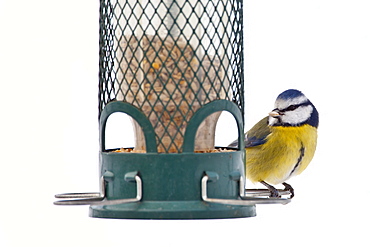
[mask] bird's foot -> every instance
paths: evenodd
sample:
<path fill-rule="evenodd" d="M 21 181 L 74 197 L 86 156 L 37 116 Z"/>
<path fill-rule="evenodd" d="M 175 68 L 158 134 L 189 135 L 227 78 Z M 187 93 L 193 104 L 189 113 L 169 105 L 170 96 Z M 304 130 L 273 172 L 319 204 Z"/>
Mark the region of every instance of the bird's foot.
<path fill-rule="evenodd" d="M 290 195 L 289 199 L 292 199 L 294 196 L 294 191 L 293 187 L 289 184 L 284 182 L 285 183 L 281 183 L 285 186 L 284 191 L 289 191 L 291 195 Z"/>
<path fill-rule="evenodd" d="M 267 187 L 270 192 L 270 196 L 268 197 L 273 198 L 279 198 L 281 197 L 277 189 L 273 186 L 269 184 L 264 181 L 261 181 L 262 184 Z"/>

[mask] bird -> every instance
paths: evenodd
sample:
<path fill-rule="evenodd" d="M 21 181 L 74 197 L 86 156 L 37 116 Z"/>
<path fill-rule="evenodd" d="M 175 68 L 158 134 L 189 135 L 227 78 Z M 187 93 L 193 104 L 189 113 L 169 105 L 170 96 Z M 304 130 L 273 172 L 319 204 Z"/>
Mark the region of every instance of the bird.
<path fill-rule="evenodd" d="M 274 109 L 266 116 L 245 133 L 245 143 L 246 161 L 245 174 L 247 179 L 254 183 L 260 183 L 267 187 L 270 193 L 270 197 L 276 198 L 280 197 L 279 191 L 273 186 L 280 184 L 284 185 L 284 191 L 290 191 L 290 198 L 294 198 L 294 190 L 292 186 L 285 182 L 290 178 L 300 174 L 307 168 L 313 157 L 316 149 L 317 141 L 317 131 L 319 123 L 319 115 L 317 109 L 305 95 L 301 91 L 294 89 L 289 89 L 279 94 L 276 99 Z M 238 148 L 238 140 L 234 140 L 228 147 Z"/>

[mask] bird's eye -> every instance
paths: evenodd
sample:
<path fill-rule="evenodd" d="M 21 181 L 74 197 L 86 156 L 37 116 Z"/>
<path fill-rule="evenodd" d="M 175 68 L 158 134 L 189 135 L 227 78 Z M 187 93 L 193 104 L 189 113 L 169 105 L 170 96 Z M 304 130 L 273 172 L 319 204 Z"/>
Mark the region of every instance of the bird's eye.
<path fill-rule="evenodd" d="M 298 108 L 300 106 L 298 105 L 293 105 L 289 106 L 289 107 L 284 110 L 286 111 L 292 111 Z"/>

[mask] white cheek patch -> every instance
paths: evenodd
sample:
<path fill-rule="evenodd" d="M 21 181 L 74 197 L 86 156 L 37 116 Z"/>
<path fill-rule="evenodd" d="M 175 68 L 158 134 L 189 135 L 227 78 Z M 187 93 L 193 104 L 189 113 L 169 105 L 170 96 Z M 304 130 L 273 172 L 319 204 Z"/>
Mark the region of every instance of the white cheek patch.
<path fill-rule="evenodd" d="M 291 125 L 297 125 L 302 123 L 308 120 L 310 117 L 313 111 L 313 107 L 311 105 L 307 105 L 305 106 L 301 106 L 296 109 L 292 111 L 287 111 L 281 116 L 281 120 L 283 123 L 287 123 Z"/>
<path fill-rule="evenodd" d="M 299 105 L 304 103 L 308 101 L 307 97 L 303 95 L 302 96 L 293 98 L 291 99 L 277 99 L 275 103 L 275 108 L 279 108 L 277 109 L 282 110 L 290 106 L 291 105 Z"/>

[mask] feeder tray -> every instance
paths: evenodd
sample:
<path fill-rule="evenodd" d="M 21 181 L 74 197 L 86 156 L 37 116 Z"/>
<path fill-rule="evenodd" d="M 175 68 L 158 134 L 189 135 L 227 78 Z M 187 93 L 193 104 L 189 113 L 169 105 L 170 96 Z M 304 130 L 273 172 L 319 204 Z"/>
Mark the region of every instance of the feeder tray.
<path fill-rule="evenodd" d="M 255 205 L 277 203 L 285 204 L 291 201 L 287 198 L 269 198 L 269 190 L 245 190 L 244 110 L 243 45 L 243 0 L 100 0 L 99 108 L 100 162 L 100 191 L 95 193 L 72 193 L 55 195 L 64 200 L 56 201 L 55 205 L 90 205 L 90 216 L 102 218 L 170 219 L 198 219 L 248 217 L 255 216 Z M 114 113 L 124 113 L 130 117 L 134 126 L 135 144 L 134 148 L 125 148 L 107 149 L 105 145 L 106 120 Z M 234 117 L 238 131 L 238 148 L 215 147 L 214 142 L 216 125 L 221 112 L 228 112 Z M 280 190 L 281 195 L 289 195 L 288 192 Z"/>
<path fill-rule="evenodd" d="M 214 218 L 227 218 L 255 216 L 255 204 L 286 204 L 290 202 L 290 199 L 282 198 L 269 198 L 270 193 L 267 189 L 245 190 L 243 178 L 238 172 L 233 174 L 229 177 L 239 184 L 239 199 L 229 199 L 209 197 L 208 183 L 217 182 L 219 175 L 214 172 L 205 172 L 201 180 L 200 188 L 201 192 L 201 201 L 196 200 L 166 201 L 142 201 L 143 189 L 142 180 L 136 171 L 125 175 L 126 181 L 136 181 L 136 197 L 132 198 L 107 200 L 104 183 L 102 183 L 102 188 L 100 193 L 73 193 L 56 195 L 57 198 L 70 199 L 55 202 L 56 205 L 91 205 L 90 216 L 105 218 L 113 218 L 170 219 L 191 219 Z M 290 195 L 289 191 L 279 190 L 280 195 Z M 181 199 L 185 199 L 184 192 L 178 195 Z M 107 177 L 111 177 L 110 173 Z"/>

